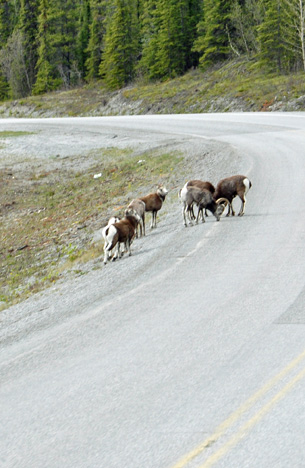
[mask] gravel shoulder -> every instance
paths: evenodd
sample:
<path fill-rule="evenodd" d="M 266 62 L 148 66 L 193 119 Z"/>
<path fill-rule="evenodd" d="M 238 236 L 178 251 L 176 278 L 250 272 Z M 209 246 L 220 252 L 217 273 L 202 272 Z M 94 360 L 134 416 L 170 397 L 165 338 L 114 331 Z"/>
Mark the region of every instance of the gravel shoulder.
<path fill-rule="evenodd" d="M 178 197 L 178 191 L 189 178 L 201 178 L 215 183 L 226 174 L 229 162 L 230 173 L 239 172 L 242 166 L 242 157 L 231 147 L 218 141 L 184 137 L 176 138 L 155 134 L 137 133 L 115 129 L 111 131 L 81 131 L 72 125 L 63 127 L 59 124 L 47 125 L 28 122 L 18 128 L 30 134 L 0 141 L 0 161 L 2 170 L 13 170 L 21 173 L 35 167 L 45 171 L 65 168 L 65 170 L 84 170 L 91 167 L 96 149 L 115 147 L 122 149 L 131 148 L 140 155 L 151 149 L 164 149 L 182 152 L 184 159 L 183 168 L 169 181 L 162 181 L 171 190 L 159 215 L 157 229 L 149 230 L 150 214 L 146 217 L 147 234 L 145 238 L 134 240 L 131 257 L 124 256 L 121 260 L 104 266 L 101 255 L 83 265 L 78 276 L 65 275 L 51 287 L 34 295 L 28 299 L 0 312 L 1 323 L 0 340 L 3 344 L 17 344 L 22 347 L 22 339 L 26 336 L 34 340 L 39 336 L 39 331 L 47 329 L 53 332 L 64 323 L 68 323 L 71 317 L 80 317 L 90 311 L 103 308 L 106 321 L 107 314 L 116 312 L 111 309 L 114 298 L 123 298 L 126 292 L 149 284 L 151 276 L 162 274 L 168 282 L 175 265 L 183 259 L 204 234 L 203 227 L 199 225 L 186 230 L 182 223 L 181 206 Z M 91 236 L 93 242 L 101 238 L 101 230 L 104 220 L 102 216 L 96 222 Z M 128 192 L 129 199 L 152 191 L 150 184 L 146 188 L 144 183 L 145 193 Z M 6 121 L 5 130 L 13 130 L 14 125 Z M 215 220 L 210 216 L 207 221 L 207 227 Z M 162 272 L 159 265 L 162 256 Z"/>

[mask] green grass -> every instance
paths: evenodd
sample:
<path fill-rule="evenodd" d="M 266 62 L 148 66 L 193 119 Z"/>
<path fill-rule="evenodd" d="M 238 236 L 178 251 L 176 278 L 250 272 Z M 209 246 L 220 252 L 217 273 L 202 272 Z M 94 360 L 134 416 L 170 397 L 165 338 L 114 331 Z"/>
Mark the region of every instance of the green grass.
<path fill-rule="evenodd" d="M 0 131 L 0 138 L 8 138 L 22 136 L 32 134 L 31 132 L 19 131 Z"/>

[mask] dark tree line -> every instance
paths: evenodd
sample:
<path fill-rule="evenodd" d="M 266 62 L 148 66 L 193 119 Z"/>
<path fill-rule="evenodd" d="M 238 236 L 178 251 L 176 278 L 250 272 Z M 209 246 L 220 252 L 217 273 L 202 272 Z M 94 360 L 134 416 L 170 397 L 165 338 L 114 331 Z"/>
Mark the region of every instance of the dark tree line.
<path fill-rule="evenodd" d="M 139 76 L 149 80 L 171 78 L 182 74 L 193 67 L 206 68 L 235 56 L 245 56 L 256 61 L 257 65 L 278 73 L 287 73 L 305 68 L 305 0 L 64 0 L 0 0 L 0 99 L 38 94 L 61 88 L 67 88 L 96 79 L 102 79 L 110 88 L 120 88 Z"/>

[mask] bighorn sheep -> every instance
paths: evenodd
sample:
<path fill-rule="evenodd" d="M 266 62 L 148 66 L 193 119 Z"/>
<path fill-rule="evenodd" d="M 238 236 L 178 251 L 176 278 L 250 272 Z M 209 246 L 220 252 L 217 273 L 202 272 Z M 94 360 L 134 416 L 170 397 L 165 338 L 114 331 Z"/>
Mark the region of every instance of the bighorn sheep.
<path fill-rule="evenodd" d="M 192 180 L 191 180 L 186 183 L 185 186 L 186 187 L 194 186 L 202 190 L 206 190 L 210 191 L 212 195 L 214 195 L 215 189 L 214 185 L 208 181 L 204 181 L 196 179 Z M 195 216 L 193 210 L 193 205 L 190 210 L 190 215 L 194 220 L 195 218 Z M 205 215 L 208 216 L 207 209 L 205 209 Z"/>
<path fill-rule="evenodd" d="M 131 214 L 131 210 L 132 210 L 136 211 L 140 217 L 140 221 L 138 225 L 137 226 L 136 233 L 136 237 L 138 237 L 138 231 L 140 231 L 140 236 L 145 236 L 145 204 L 142 200 L 138 199 L 133 199 L 130 203 L 125 211 L 125 215 Z"/>
<path fill-rule="evenodd" d="M 185 185 L 188 187 L 191 186 L 195 186 L 200 189 L 203 190 L 205 189 L 210 191 L 212 195 L 214 194 L 215 190 L 215 188 L 213 184 L 208 181 L 203 181 L 196 179 L 188 181 Z"/>
<path fill-rule="evenodd" d="M 104 257 L 104 263 L 105 265 L 110 257 L 110 251 L 117 246 L 117 249 L 113 257 L 113 260 L 121 256 L 120 249 L 120 243 L 124 243 L 126 251 L 131 255 L 130 245 L 131 245 L 135 232 L 137 225 L 140 221 L 140 216 L 132 209 L 129 214 L 122 219 L 107 227 L 105 234 Z"/>
<path fill-rule="evenodd" d="M 246 176 L 240 175 L 235 175 L 230 177 L 225 178 L 219 181 L 216 187 L 214 194 L 215 199 L 223 197 L 229 201 L 229 207 L 228 211 L 227 216 L 229 216 L 231 211 L 232 216 L 236 215 L 235 214 L 232 202 L 235 197 L 239 196 L 241 203 L 240 212 L 239 210 L 238 216 L 243 216 L 245 208 L 246 200 L 245 196 L 251 187 L 252 185 L 250 180 Z"/>
<path fill-rule="evenodd" d="M 109 219 L 107 224 L 102 230 L 102 235 L 104 239 L 104 248 L 105 248 L 107 243 L 106 234 L 108 227 L 117 222 L 121 219 L 118 217 L 117 217 L 114 216 Z M 116 250 L 117 250 L 119 245 L 117 243 Z"/>
<path fill-rule="evenodd" d="M 206 222 L 205 221 L 203 213 L 203 209 L 207 209 L 212 212 L 215 217 L 219 221 L 221 215 L 225 209 L 226 205 L 230 202 L 224 198 L 220 198 L 219 200 L 215 201 L 210 191 L 206 189 L 201 190 L 197 187 L 189 186 L 190 187 L 184 186 L 180 193 L 181 200 L 183 201 L 183 215 L 184 225 L 187 226 L 186 218 L 186 214 L 188 214 L 190 225 L 191 223 L 191 214 L 192 206 L 195 202 L 198 207 L 198 211 L 196 219 L 197 224 L 200 216 L 202 216 L 202 222 Z"/>
<path fill-rule="evenodd" d="M 106 240 L 106 231 L 109 226 L 119 221 L 121 219 L 118 217 L 113 217 L 115 216 L 111 217 L 108 221 L 107 225 L 104 227 L 103 227 L 102 231 L 102 235 L 104 239 L 105 242 Z"/>
<path fill-rule="evenodd" d="M 145 204 L 145 211 L 148 212 L 152 212 L 151 228 L 156 227 L 156 222 L 157 212 L 160 210 L 168 192 L 168 191 L 165 187 L 159 186 L 159 187 L 155 193 L 151 193 L 145 196 L 140 198 Z"/>

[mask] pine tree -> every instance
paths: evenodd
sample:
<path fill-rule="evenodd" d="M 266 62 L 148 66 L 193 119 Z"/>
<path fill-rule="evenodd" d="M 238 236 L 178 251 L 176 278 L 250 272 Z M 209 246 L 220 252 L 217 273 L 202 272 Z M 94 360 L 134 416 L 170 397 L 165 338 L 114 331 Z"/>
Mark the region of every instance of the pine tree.
<path fill-rule="evenodd" d="M 149 78 L 154 78 L 154 65 L 156 61 L 156 55 L 158 48 L 158 35 L 161 25 L 160 11 L 156 8 L 158 0 L 144 0 L 141 13 L 141 58 L 138 67 L 142 74 L 143 74 Z"/>
<path fill-rule="evenodd" d="M 27 84 L 28 88 L 28 92 L 30 93 L 35 80 L 37 56 L 37 43 L 36 39 L 37 35 L 38 17 L 38 0 L 21 0 L 21 5 L 20 9 L 19 18 L 18 29 L 21 31 L 23 39 L 23 45 L 25 56 L 24 58 L 26 71 L 25 77 Z"/>
<path fill-rule="evenodd" d="M 162 76 L 172 77 L 183 72 L 187 52 L 184 41 L 184 35 L 183 28 L 186 28 L 188 13 L 186 2 L 183 0 L 163 0 L 160 2 L 161 12 L 161 27 L 158 36 L 159 45 L 156 56 L 155 71 L 158 67 L 158 73 Z"/>
<path fill-rule="evenodd" d="M 0 101 L 2 101 L 9 97 L 9 86 L 5 78 L 0 71 Z"/>
<path fill-rule="evenodd" d="M 134 78 L 136 61 L 139 50 L 139 28 L 137 10 L 137 2 L 134 0 L 113 0 L 111 14 L 106 26 L 105 43 L 105 47 L 100 68 L 100 75 L 104 78 L 107 85 L 112 88 L 120 88 Z"/>
<path fill-rule="evenodd" d="M 14 13 L 14 9 L 11 1 L 0 0 L 0 50 L 5 47 L 9 38 L 13 31 L 14 26 L 16 22 L 16 19 Z M 9 93 L 9 86 L 7 80 L 4 75 L 1 69 L 1 62 L 0 65 L 0 100 L 7 98 Z"/>
<path fill-rule="evenodd" d="M 197 48 L 194 49 L 202 53 L 200 60 L 201 66 L 205 68 L 215 63 L 225 60 L 230 55 L 229 42 L 229 36 L 231 31 L 230 16 L 230 12 L 231 2 L 228 0 L 207 0 L 204 4 L 204 27 L 201 28 L 204 34 L 197 42 Z"/>
<path fill-rule="evenodd" d="M 50 23 L 49 19 L 48 0 L 40 0 L 39 14 L 38 23 L 38 52 L 37 71 L 36 82 L 33 89 L 33 94 L 39 94 L 47 92 L 53 89 L 55 85 L 54 80 L 54 76 L 53 69 L 51 64 L 50 51 L 50 38 L 48 33 L 49 29 Z"/>
<path fill-rule="evenodd" d="M 14 10 L 11 1 L 1 0 L 0 1 L 0 48 L 4 47 L 6 45 L 7 41 L 11 34 L 12 34 L 15 22 L 14 14 Z"/>
<path fill-rule="evenodd" d="M 99 74 L 99 67 L 101 62 L 102 54 L 104 47 L 105 24 L 106 14 L 106 0 L 91 0 L 90 5 L 91 17 L 91 21 L 89 29 L 89 38 L 87 50 L 87 57 L 85 65 L 86 67 L 86 79 L 90 80 L 98 78 Z"/>
<path fill-rule="evenodd" d="M 64 3 L 59 0 L 53 0 L 49 2 L 48 12 L 49 24 L 49 30 L 48 34 L 50 50 L 51 64 L 55 71 L 57 77 L 66 88 L 79 82 L 80 72 L 77 67 L 77 43 L 76 39 L 77 35 L 77 22 L 79 10 L 77 9 L 78 3 L 74 0 L 66 0 Z"/>
<path fill-rule="evenodd" d="M 91 18 L 90 5 L 89 0 L 83 0 L 83 1 L 80 7 L 80 16 L 78 25 L 77 46 L 77 51 L 76 49 L 77 56 L 78 68 L 84 78 L 85 75 L 85 65 L 88 58 L 88 52 L 89 36 L 90 32 L 89 27 Z"/>
<path fill-rule="evenodd" d="M 149 77 L 153 78 L 172 77 L 181 74 L 189 68 L 197 63 L 197 58 L 192 49 L 193 44 L 196 34 L 196 25 L 200 15 L 201 9 L 201 5 L 198 1 L 192 0 L 158 0 L 156 1 L 147 1 L 144 10 L 144 19 L 143 24 L 148 26 L 144 30 L 147 39 L 143 42 L 143 53 L 141 63 L 144 70 L 148 70 Z"/>
<path fill-rule="evenodd" d="M 282 72 L 286 69 L 289 59 L 284 39 L 285 37 L 284 26 L 287 19 L 286 10 L 283 6 L 282 0 L 267 0 L 266 5 L 266 11 L 264 19 L 258 30 L 258 39 L 260 46 L 260 50 L 258 54 L 258 65 L 267 69 L 270 71 Z"/>

